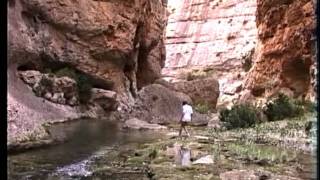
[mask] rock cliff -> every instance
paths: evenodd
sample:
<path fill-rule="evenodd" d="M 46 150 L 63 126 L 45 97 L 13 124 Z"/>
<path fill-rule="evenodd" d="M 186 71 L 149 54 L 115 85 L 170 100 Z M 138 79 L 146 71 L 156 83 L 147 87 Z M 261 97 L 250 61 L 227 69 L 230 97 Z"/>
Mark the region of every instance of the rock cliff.
<path fill-rule="evenodd" d="M 247 77 L 245 83 L 245 87 L 250 90 L 253 95 L 263 97 L 268 97 L 279 91 L 282 91 L 295 98 L 300 97 L 315 101 L 315 73 L 316 68 L 315 64 L 316 60 L 315 45 L 315 29 L 316 25 L 315 14 L 315 5 L 313 0 L 288 0 L 284 1 L 264 0 L 257 0 L 257 18 L 256 22 L 259 33 L 259 41 L 257 48 L 254 65 Z"/>
<path fill-rule="evenodd" d="M 140 88 L 151 83 L 160 76 L 161 69 L 164 65 L 165 55 L 165 50 L 163 34 L 166 23 L 165 7 L 162 1 L 158 0 L 111 1 L 95 0 L 82 0 L 78 1 L 68 0 L 9 0 L 8 5 L 8 121 L 8 134 L 9 142 L 14 141 L 12 137 L 26 132 L 32 132 L 39 125 L 44 122 L 56 119 L 71 118 L 79 117 L 79 113 L 85 111 L 80 107 L 72 107 L 63 103 L 63 97 L 58 105 L 49 96 L 51 92 L 46 93 L 48 98 L 36 97 L 31 88 L 20 79 L 18 71 L 38 71 L 43 74 L 56 72 L 66 67 L 87 78 L 94 88 L 116 92 L 118 101 L 123 105 L 130 104 Z M 51 99 L 51 102 L 44 99 Z"/>
<path fill-rule="evenodd" d="M 220 86 L 220 100 L 228 96 L 232 96 L 235 94 L 230 92 L 231 85 L 235 90 L 240 86 L 245 73 L 242 67 L 243 56 L 253 50 L 257 41 L 257 30 L 255 20 L 256 4 L 256 0 L 191 0 L 186 0 L 176 1 L 172 0 L 168 2 L 168 23 L 166 31 L 166 39 L 165 43 L 167 52 L 165 66 L 162 71 L 165 79 L 175 81 L 181 79 L 180 75 L 193 69 L 200 70 L 210 67 L 213 72 L 210 76 L 214 76 L 219 80 Z"/>

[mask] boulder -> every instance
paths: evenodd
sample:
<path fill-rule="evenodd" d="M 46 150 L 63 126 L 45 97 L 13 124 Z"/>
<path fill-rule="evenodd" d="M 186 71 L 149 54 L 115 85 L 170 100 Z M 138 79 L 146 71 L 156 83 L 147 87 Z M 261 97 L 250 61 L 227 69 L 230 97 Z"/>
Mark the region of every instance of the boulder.
<path fill-rule="evenodd" d="M 213 164 L 213 156 L 212 155 L 209 155 L 202 157 L 199 159 L 193 162 L 192 164 Z"/>
<path fill-rule="evenodd" d="M 20 78 L 27 84 L 31 86 L 32 86 L 41 80 L 42 76 L 42 74 L 38 71 L 30 70 L 28 71 L 20 71 L 19 74 Z"/>
<path fill-rule="evenodd" d="M 144 121 L 140 120 L 136 118 L 131 118 L 133 119 L 130 119 L 126 121 L 125 122 L 124 126 L 123 127 L 125 128 L 141 130 L 163 130 L 168 128 L 165 126 L 160 125 L 156 124 L 151 124 Z"/>
<path fill-rule="evenodd" d="M 190 103 L 192 102 L 191 98 L 187 95 L 183 93 L 177 92 L 169 89 L 159 84 L 153 84 L 145 87 L 140 91 L 138 93 L 138 98 L 135 104 L 131 115 L 145 121 L 152 123 L 165 124 L 176 123 L 180 120 L 182 112 L 182 101 L 186 101 Z M 196 125 L 205 125 L 208 123 L 208 119 L 206 115 L 199 114 L 195 112 L 192 120 L 191 124 Z"/>
<path fill-rule="evenodd" d="M 195 104 L 203 104 L 203 103 L 207 104 L 212 108 L 210 109 L 215 109 L 219 95 L 219 82 L 214 78 L 206 78 L 204 79 L 198 79 L 189 81 L 185 81 L 177 82 L 173 83 L 173 88 L 175 91 L 182 92 L 190 96 L 194 103 Z"/>
<path fill-rule="evenodd" d="M 101 89 L 96 88 L 92 88 L 91 91 L 91 101 L 97 103 L 105 110 L 116 110 L 118 104 L 116 99 L 117 97 L 117 93 L 113 91 Z"/>
<path fill-rule="evenodd" d="M 208 127 L 213 128 L 219 129 L 221 127 L 219 118 L 219 114 L 218 113 L 214 113 L 216 114 L 213 114 L 208 123 Z"/>

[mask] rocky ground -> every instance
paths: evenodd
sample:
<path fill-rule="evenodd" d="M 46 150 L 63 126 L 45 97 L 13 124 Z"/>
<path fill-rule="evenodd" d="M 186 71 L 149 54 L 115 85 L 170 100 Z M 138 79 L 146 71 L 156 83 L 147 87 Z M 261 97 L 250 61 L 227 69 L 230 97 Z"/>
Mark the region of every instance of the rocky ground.
<path fill-rule="evenodd" d="M 284 180 L 315 179 L 315 162 L 311 154 L 310 155 L 313 145 L 309 137 L 305 131 L 305 127 L 314 117 L 309 114 L 301 118 L 291 119 L 270 123 L 265 123 L 253 128 L 230 131 L 226 131 L 205 127 L 188 127 L 191 132 L 191 137 L 183 136 L 181 139 L 177 134 L 179 126 L 173 125 L 159 131 L 165 135 L 157 141 L 124 147 L 121 151 L 114 152 L 114 159 L 108 162 L 102 157 L 99 162 L 92 168 L 93 176 L 120 177 L 125 177 L 129 179 L 139 178 L 152 179 L 220 179 L 224 180 L 249 179 L 277 179 Z M 256 129 L 260 129 L 259 132 L 253 133 Z M 292 144 L 298 145 L 293 148 Z M 260 139 L 263 134 L 264 138 Z M 264 133 L 268 130 L 268 134 Z M 291 141 L 291 143 L 284 143 Z"/>

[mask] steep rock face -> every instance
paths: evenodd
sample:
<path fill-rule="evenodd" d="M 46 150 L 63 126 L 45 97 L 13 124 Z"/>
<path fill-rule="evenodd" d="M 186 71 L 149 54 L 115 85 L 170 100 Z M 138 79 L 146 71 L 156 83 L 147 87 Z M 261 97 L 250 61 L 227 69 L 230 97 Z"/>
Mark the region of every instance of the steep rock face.
<path fill-rule="evenodd" d="M 117 100 L 124 104 L 132 102 L 138 88 L 142 87 L 152 82 L 159 77 L 161 68 L 164 64 L 165 52 L 163 40 L 163 30 L 165 26 L 165 8 L 162 1 L 156 0 L 114 1 L 82 0 L 78 1 L 68 0 L 9 0 L 8 5 L 8 108 L 9 119 L 8 138 L 17 135 L 16 131 L 31 131 L 38 125 L 46 121 L 61 118 L 76 118 L 82 112 L 81 108 L 59 105 L 47 101 L 34 95 L 31 89 L 27 87 L 17 75 L 17 70 L 37 70 L 43 73 L 46 69 L 57 70 L 67 66 L 73 68 L 89 77 L 94 88 L 98 88 L 115 91 L 118 95 Z"/>
<path fill-rule="evenodd" d="M 251 50 L 255 45 L 256 36 L 255 13 L 256 5 L 254 0 L 244 1 L 234 0 L 230 1 L 220 0 L 198 0 L 192 1 L 188 0 L 184 0 L 177 2 L 172 0 L 168 4 L 168 9 L 169 13 L 166 34 L 167 57 L 164 72 L 172 68 L 177 68 L 195 66 L 202 66 L 215 65 L 216 67 L 227 68 L 229 63 L 232 68 L 240 64 L 236 59 L 241 58 L 241 55 L 247 50 Z"/>
<path fill-rule="evenodd" d="M 230 96 L 227 91 L 229 86 L 233 84 L 239 84 L 243 80 L 245 73 L 242 67 L 243 56 L 251 51 L 255 47 L 257 39 L 257 30 L 255 22 L 256 0 L 192 0 L 180 0 L 182 1 L 168 0 L 168 23 L 166 31 L 166 39 L 165 43 L 167 52 L 165 66 L 162 71 L 165 79 L 171 81 L 179 81 L 179 77 L 182 71 L 193 69 L 201 69 L 209 67 L 213 69 L 212 76 L 216 77 L 220 84 L 220 94 L 219 101 L 226 99 L 224 96 Z M 222 103 L 218 102 L 218 105 Z"/>
<path fill-rule="evenodd" d="M 259 40 L 258 49 L 254 66 L 247 78 L 245 84 L 246 88 L 250 89 L 252 94 L 256 96 L 262 96 L 266 97 L 271 96 L 278 91 L 291 91 L 292 96 L 297 97 L 306 97 L 312 100 L 314 96 L 315 70 L 315 51 L 314 34 L 315 26 L 314 1 L 310 0 L 288 0 L 284 1 L 264 0 L 257 0 L 257 26 L 259 30 Z"/>

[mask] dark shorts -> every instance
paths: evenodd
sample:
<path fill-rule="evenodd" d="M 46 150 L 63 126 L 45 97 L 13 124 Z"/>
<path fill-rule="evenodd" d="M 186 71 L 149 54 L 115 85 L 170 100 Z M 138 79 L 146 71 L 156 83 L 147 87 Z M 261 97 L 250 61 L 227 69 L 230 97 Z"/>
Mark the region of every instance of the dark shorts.
<path fill-rule="evenodd" d="M 188 122 L 182 121 L 181 122 L 181 126 L 185 126 L 188 125 Z"/>

